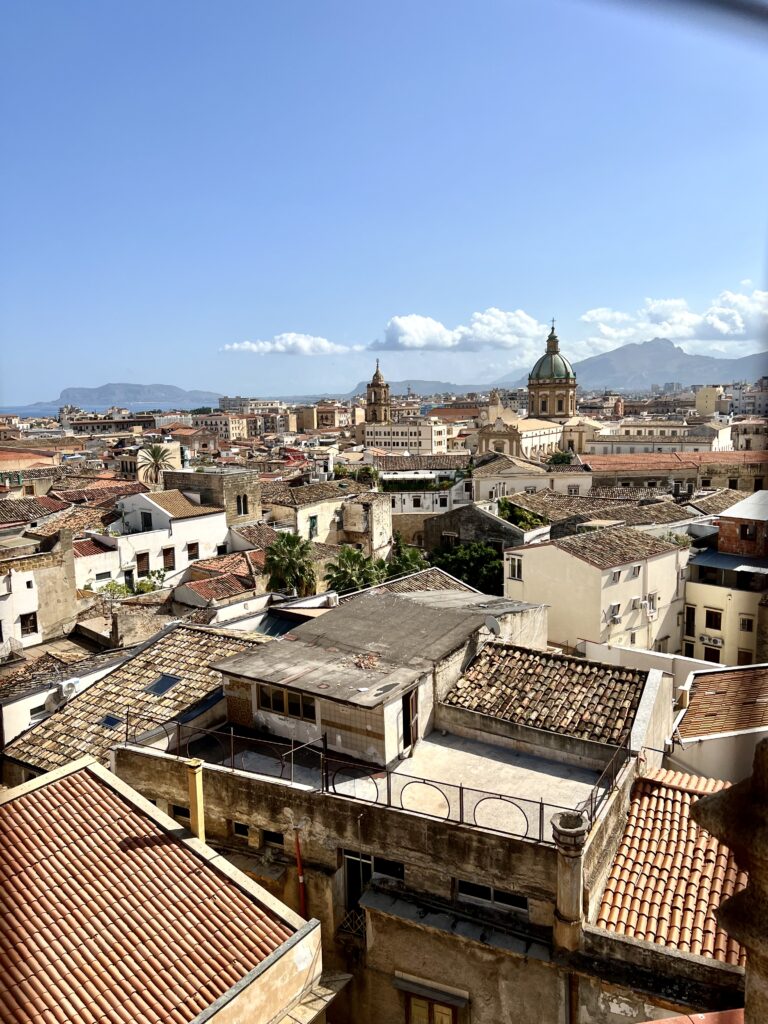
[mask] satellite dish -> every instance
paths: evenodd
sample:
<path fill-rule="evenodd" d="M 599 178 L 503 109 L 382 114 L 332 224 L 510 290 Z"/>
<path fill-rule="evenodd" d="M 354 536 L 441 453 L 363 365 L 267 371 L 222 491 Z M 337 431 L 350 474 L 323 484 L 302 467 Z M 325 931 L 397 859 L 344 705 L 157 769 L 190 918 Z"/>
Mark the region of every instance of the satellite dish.
<path fill-rule="evenodd" d="M 498 637 L 501 633 L 501 627 L 497 618 L 491 615 L 487 615 L 484 620 L 484 624 L 489 631 Z"/>
<path fill-rule="evenodd" d="M 68 701 L 77 694 L 77 684 L 78 680 L 73 680 L 64 683 L 61 688 L 61 693 L 63 700 Z"/>

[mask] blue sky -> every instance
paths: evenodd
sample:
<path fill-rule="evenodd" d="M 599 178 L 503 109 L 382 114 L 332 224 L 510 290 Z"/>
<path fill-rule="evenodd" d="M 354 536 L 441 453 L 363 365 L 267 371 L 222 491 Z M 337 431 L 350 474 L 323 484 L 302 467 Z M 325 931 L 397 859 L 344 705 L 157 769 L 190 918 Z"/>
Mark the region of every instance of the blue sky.
<path fill-rule="evenodd" d="M 56 397 L 62 387 L 121 380 L 257 394 L 347 389 L 368 374 L 378 353 L 386 374 L 479 383 L 529 365 L 544 343 L 546 320 L 556 315 L 563 349 L 574 358 L 657 335 L 671 336 L 689 350 L 738 356 L 764 347 L 768 300 L 765 290 L 768 42 L 726 21 L 696 19 L 685 5 L 669 15 L 659 5 L 561 0 L 330 2 L 98 2 L 18 0 L 7 5 L 0 49 L 0 93 L 6 146 L 0 176 L 2 204 L 0 405 Z"/>

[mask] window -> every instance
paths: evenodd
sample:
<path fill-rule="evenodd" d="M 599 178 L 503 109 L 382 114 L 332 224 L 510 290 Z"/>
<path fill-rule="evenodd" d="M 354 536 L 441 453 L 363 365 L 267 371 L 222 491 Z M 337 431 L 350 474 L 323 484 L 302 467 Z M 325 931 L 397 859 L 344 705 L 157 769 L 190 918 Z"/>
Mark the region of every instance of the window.
<path fill-rule="evenodd" d="M 747 616 L 741 616 L 740 619 L 740 631 L 752 633 L 754 629 L 754 618 Z"/>
<path fill-rule="evenodd" d="M 748 650 L 738 649 L 737 652 L 737 665 L 751 665 L 753 662 L 752 652 Z"/>
<path fill-rule="evenodd" d="M 236 512 L 237 516 L 241 516 L 243 513 L 242 504 L 242 500 L 240 495 L 236 495 Z"/>
<path fill-rule="evenodd" d="M 635 578 L 639 577 L 641 570 L 641 564 L 636 564 L 632 566 L 630 574 L 631 578 Z"/>
<path fill-rule="evenodd" d="M 123 719 L 116 715 L 112 714 L 105 714 L 99 724 L 103 727 L 112 729 L 116 729 L 123 723 Z"/>
<path fill-rule="evenodd" d="M 545 414 L 548 410 L 548 403 L 547 398 L 541 398 L 540 411 Z"/>
<path fill-rule="evenodd" d="M 284 834 L 280 832 L 267 830 L 262 830 L 261 836 L 263 846 L 282 847 L 284 846 Z"/>
<path fill-rule="evenodd" d="M 242 495 L 242 514 L 246 516 L 249 512 L 249 504 L 247 495 Z"/>
<path fill-rule="evenodd" d="M 527 913 L 528 909 L 528 899 L 515 893 L 499 889 L 493 886 L 480 884 L 461 879 L 455 879 L 455 893 L 458 900 L 474 903 L 487 904 L 493 904 L 502 908 L 520 911 Z"/>
<path fill-rule="evenodd" d="M 408 1024 L 455 1024 L 457 1019 L 456 1012 L 456 1007 L 430 999 L 408 993 L 408 1013 L 407 1020 Z"/>
<path fill-rule="evenodd" d="M 683 656 L 687 658 L 694 658 L 695 652 L 695 647 L 694 643 L 690 642 L 683 642 Z"/>
<path fill-rule="evenodd" d="M 717 610 L 707 609 L 705 611 L 705 628 L 719 631 L 722 627 L 722 612 Z"/>
<path fill-rule="evenodd" d="M 34 485 L 25 484 L 23 488 L 23 492 L 25 496 L 34 495 Z"/>
<path fill-rule="evenodd" d="M 29 589 L 33 589 L 34 587 L 34 582 L 33 580 L 30 580 L 26 581 L 26 588 Z"/>
<path fill-rule="evenodd" d="M 318 515 L 309 515 L 309 539 L 311 540 L 318 536 Z"/>
<path fill-rule="evenodd" d="M 606 613 L 609 619 L 617 617 L 620 615 L 620 604 L 614 603 L 609 605 Z"/>
<path fill-rule="evenodd" d="M 448 503 L 448 501 L 447 496 L 440 496 L 439 499 L 439 507 L 446 508 Z"/>
<path fill-rule="evenodd" d="M 155 680 L 146 687 L 144 692 L 158 695 L 162 695 L 172 688 L 175 684 L 179 682 L 181 677 L 165 673 L 161 673 Z"/>
<path fill-rule="evenodd" d="M 171 805 L 171 815 L 175 818 L 189 819 L 190 815 L 188 807 L 181 805 Z"/>
<path fill-rule="evenodd" d="M 232 821 L 231 824 L 232 835 L 238 837 L 247 838 L 249 834 L 249 826 L 244 823 L 236 821 Z"/>
<path fill-rule="evenodd" d="M 393 497 L 391 500 L 391 505 L 392 509 L 396 509 L 397 503 L 396 498 Z"/>
<path fill-rule="evenodd" d="M 563 412 L 564 408 L 564 402 L 562 398 L 558 398 L 557 401 L 557 411 L 559 412 Z"/>
<path fill-rule="evenodd" d="M 523 580 L 522 571 L 522 557 L 516 556 L 511 556 L 509 559 L 509 578 L 515 580 Z"/>
<path fill-rule="evenodd" d="M 729 478 L 728 483 L 728 488 L 736 490 L 738 489 L 738 478 Z"/>
<path fill-rule="evenodd" d="M 754 483 L 754 490 L 755 492 L 759 491 L 763 489 L 763 478 L 755 478 Z"/>
<path fill-rule="evenodd" d="M 140 514 L 141 518 L 141 531 L 151 531 L 153 525 L 151 512 L 142 511 Z"/>
<path fill-rule="evenodd" d="M 696 610 L 695 606 L 687 605 L 685 607 L 685 616 L 684 635 L 692 637 L 695 636 L 695 630 Z"/>
<path fill-rule="evenodd" d="M 711 663 L 720 664 L 720 649 L 708 646 L 704 646 L 703 650 L 704 660 Z"/>
<path fill-rule="evenodd" d="M 137 577 L 146 577 L 149 573 L 149 553 L 145 552 L 146 553 L 137 553 L 136 557 Z"/>
<path fill-rule="evenodd" d="M 702 479 L 701 484 L 703 488 L 710 488 L 711 484 L 711 479 Z"/>
<path fill-rule="evenodd" d="M 258 688 L 258 706 L 260 710 L 314 722 L 316 721 L 315 698 L 309 695 L 261 684 Z"/>
<path fill-rule="evenodd" d="M 31 612 L 26 614 L 22 614 L 20 618 L 21 636 L 23 637 L 32 635 L 38 632 L 37 612 Z"/>
<path fill-rule="evenodd" d="M 216 548 L 216 552 L 218 556 L 225 555 L 227 552 L 227 548 L 226 544 L 219 544 Z"/>
<path fill-rule="evenodd" d="M 173 547 L 162 549 L 163 567 L 164 571 L 171 571 L 175 569 L 175 548 Z"/>
<path fill-rule="evenodd" d="M 573 496 L 578 496 L 580 492 L 580 485 L 576 484 L 571 484 L 567 486 L 567 491 L 568 495 Z"/>
<path fill-rule="evenodd" d="M 740 525 L 740 540 L 754 541 L 756 537 L 756 527 L 754 523 L 744 523 Z"/>
<path fill-rule="evenodd" d="M 621 576 L 621 570 L 616 570 L 612 572 L 611 582 L 614 584 L 620 582 Z"/>
<path fill-rule="evenodd" d="M 193 561 L 199 559 L 199 542 L 188 542 L 187 547 L 188 560 Z"/>
<path fill-rule="evenodd" d="M 413 497 L 412 501 L 413 507 L 414 508 L 421 508 L 421 498 L 419 497 Z"/>
<path fill-rule="evenodd" d="M 655 612 L 658 607 L 658 594 L 655 592 L 649 592 L 647 596 L 648 604 L 648 612 Z"/>
<path fill-rule="evenodd" d="M 636 632 L 631 632 L 630 635 L 630 645 L 635 645 L 636 643 Z"/>
<path fill-rule="evenodd" d="M 102 582 L 111 580 L 111 572 L 106 571 L 104 572 L 96 573 L 95 578 L 96 582 Z"/>

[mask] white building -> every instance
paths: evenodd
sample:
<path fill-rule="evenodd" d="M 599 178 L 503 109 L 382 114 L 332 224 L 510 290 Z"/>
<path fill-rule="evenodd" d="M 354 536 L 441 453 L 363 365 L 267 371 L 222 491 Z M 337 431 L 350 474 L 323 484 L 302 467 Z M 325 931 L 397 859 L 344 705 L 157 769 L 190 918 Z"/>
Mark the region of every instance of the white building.
<path fill-rule="evenodd" d="M 176 489 L 148 494 L 129 495 L 116 503 L 122 519 L 105 535 L 89 532 L 87 541 L 75 542 L 75 572 L 78 588 L 100 589 L 112 581 L 132 587 L 153 572 L 163 572 L 166 586 L 179 582 L 188 566 L 195 561 L 226 553 L 228 529 L 224 509 L 213 506 L 204 506 Z"/>
<path fill-rule="evenodd" d="M 553 541 L 505 550 L 505 597 L 549 606 L 549 642 L 572 649 L 585 640 L 601 643 L 621 644 L 677 653 L 680 646 L 680 617 L 683 609 L 684 571 L 689 552 L 671 543 L 626 526 L 588 531 Z"/>
<path fill-rule="evenodd" d="M 368 422 L 361 426 L 363 433 L 363 442 L 366 447 L 373 447 L 388 451 L 418 455 L 440 454 L 448 452 L 448 440 L 449 430 L 447 425 L 434 418 L 423 418 L 416 420 L 411 419 L 407 422 L 393 423 Z"/>

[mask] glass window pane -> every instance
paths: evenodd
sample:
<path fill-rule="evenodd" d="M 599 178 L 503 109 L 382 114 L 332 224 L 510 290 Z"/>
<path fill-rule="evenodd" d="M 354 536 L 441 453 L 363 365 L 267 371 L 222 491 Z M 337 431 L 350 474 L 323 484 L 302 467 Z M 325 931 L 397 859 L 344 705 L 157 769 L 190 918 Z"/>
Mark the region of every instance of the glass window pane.
<path fill-rule="evenodd" d="M 313 697 L 302 695 L 302 717 L 307 720 L 315 722 L 316 720 L 315 701 Z"/>
<path fill-rule="evenodd" d="M 285 714 L 285 691 L 278 689 L 273 689 L 272 694 L 272 710 L 276 713 L 281 714 Z"/>
<path fill-rule="evenodd" d="M 434 1024 L 452 1024 L 453 1020 L 453 1015 L 451 1007 L 436 1003 L 432 1005 L 434 1010 L 433 1020 Z"/>
<path fill-rule="evenodd" d="M 289 691 L 287 695 L 288 703 L 288 714 L 293 717 L 301 718 L 301 694 L 295 693 Z"/>
<path fill-rule="evenodd" d="M 267 686 L 259 686 L 259 707 L 266 710 L 272 710 L 271 692 L 271 688 Z"/>
<path fill-rule="evenodd" d="M 410 996 L 410 1024 L 430 1024 L 429 1019 L 429 1001 L 414 996 Z"/>

